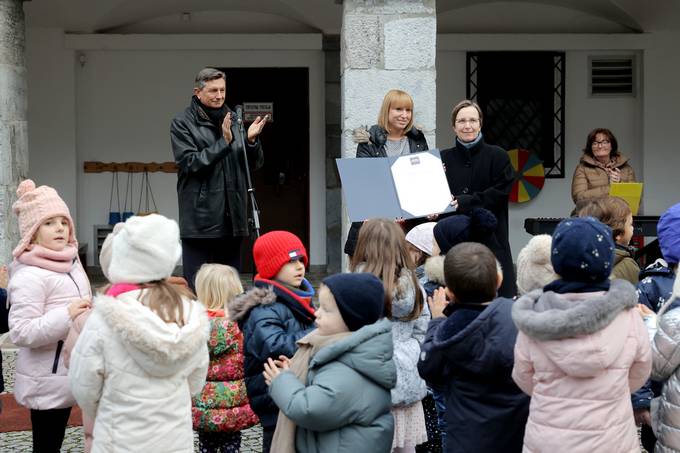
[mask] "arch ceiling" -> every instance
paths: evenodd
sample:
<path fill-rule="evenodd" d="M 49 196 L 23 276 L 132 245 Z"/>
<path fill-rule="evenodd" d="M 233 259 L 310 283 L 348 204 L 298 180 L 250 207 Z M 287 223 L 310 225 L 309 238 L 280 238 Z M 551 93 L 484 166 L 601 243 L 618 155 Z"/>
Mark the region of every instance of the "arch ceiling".
<path fill-rule="evenodd" d="M 72 33 L 269 33 L 315 33 L 336 34 L 340 32 L 342 16 L 342 2 L 338 0 L 34 0 L 24 3 L 28 26 L 60 28 Z M 439 33 L 561 33 L 580 32 L 631 33 L 680 28 L 680 2 L 670 0 L 437 0 L 438 28 Z M 183 12 L 191 13 L 191 21 L 182 21 Z"/>

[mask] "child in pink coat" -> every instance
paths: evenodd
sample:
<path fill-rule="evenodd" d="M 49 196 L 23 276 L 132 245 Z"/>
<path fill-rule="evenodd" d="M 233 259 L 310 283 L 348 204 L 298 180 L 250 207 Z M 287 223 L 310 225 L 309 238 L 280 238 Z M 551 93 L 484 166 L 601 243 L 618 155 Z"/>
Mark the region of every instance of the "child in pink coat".
<path fill-rule="evenodd" d="M 68 207 L 53 188 L 46 186 L 36 187 L 32 180 L 24 180 L 17 189 L 18 200 L 13 204 L 13 211 L 18 217 L 21 240 L 13 252 L 14 260 L 11 265 L 8 295 L 11 306 L 9 314 L 9 337 L 18 348 L 14 394 L 18 403 L 30 409 L 33 439 L 33 451 L 59 451 L 63 440 L 66 426 L 74 400 L 69 387 L 67 372 L 63 362 L 63 344 L 73 320 L 90 306 L 91 294 L 89 282 L 78 258 L 78 248 L 72 219 Z"/>
<path fill-rule="evenodd" d="M 614 245 L 610 228 L 591 217 L 564 219 L 553 233 L 551 260 L 554 270 L 561 278 L 519 298 L 513 308 L 513 319 L 519 330 L 515 350 L 513 378 L 519 387 L 531 397 L 530 412 L 524 439 L 524 452 L 639 452 L 640 448 L 629 394 L 642 386 L 650 375 L 651 357 L 649 337 L 637 307 L 637 295 L 634 287 L 626 280 L 609 278 L 614 262 Z"/>

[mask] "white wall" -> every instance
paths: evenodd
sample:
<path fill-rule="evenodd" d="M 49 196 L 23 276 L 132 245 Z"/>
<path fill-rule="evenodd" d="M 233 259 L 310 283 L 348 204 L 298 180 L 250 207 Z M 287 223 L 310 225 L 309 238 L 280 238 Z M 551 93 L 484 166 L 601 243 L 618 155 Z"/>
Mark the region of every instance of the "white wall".
<path fill-rule="evenodd" d="M 63 33 L 60 29 L 45 29 L 27 28 L 26 52 L 28 87 L 29 176 L 34 179 L 37 185 L 48 185 L 56 188 L 68 206 L 75 222 L 78 216 L 77 193 L 76 126 L 75 83 L 75 64 L 73 51 L 65 49 Z M 88 241 L 89 238 L 80 227 L 77 231 L 81 241 Z"/>
<path fill-rule="evenodd" d="M 63 153 L 76 169 L 68 177 L 77 181 L 78 228 L 80 240 L 91 243 L 88 261 L 92 262 L 93 239 L 92 226 L 108 221 L 111 173 L 82 173 L 83 161 L 172 161 L 168 127 L 173 117 L 187 106 L 191 96 L 194 77 L 198 69 L 208 65 L 228 67 L 308 67 L 310 88 L 310 198 L 311 264 L 324 264 L 326 260 L 325 231 L 325 146 L 324 127 L 323 58 L 320 35 L 262 36 L 215 35 L 173 36 L 67 35 L 65 45 L 71 52 L 59 48 L 65 39 L 54 34 L 32 42 L 33 46 L 59 50 L 67 54 L 72 68 L 75 53 L 75 96 L 76 122 L 65 125 L 75 137 L 75 145 Z M 177 218 L 176 174 L 152 173 L 150 179 L 158 211 L 169 217 Z M 73 77 L 66 94 L 46 93 L 39 103 L 33 98 L 28 106 L 50 105 L 67 101 L 74 104 Z M 134 183 L 134 203 L 132 211 L 137 211 L 142 176 L 136 173 Z M 49 153 L 49 148 L 31 148 L 35 160 L 45 159 Z M 31 173 L 39 180 L 51 171 L 49 163 Z M 39 142 L 49 140 L 33 121 L 33 134 Z M 121 198 L 124 196 L 127 173 L 120 173 Z M 52 64 L 57 68 L 66 63 L 58 55 Z M 35 74 L 35 86 L 48 77 Z M 63 185 L 72 187 L 74 183 L 62 180 Z M 57 43 L 45 42 L 49 38 Z"/>
<path fill-rule="evenodd" d="M 656 32 L 652 37 L 652 45 L 644 51 L 644 72 L 645 94 L 643 104 L 643 147 L 644 151 L 643 160 L 645 168 L 645 189 L 644 200 L 647 213 L 658 215 L 673 204 L 680 202 L 680 150 L 678 146 L 678 133 L 680 129 L 680 87 L 678 83 L 680 71 L 680 54 L 677 50 L 677 44 L 680 40 L 680 32 Z"/>
<path fill-rule="evenodd" d="M 546 179 L 543 189 L 535 199 L 526 203 L 510 204 L 509 224 L 511 249 L 515 258 L 521 249 L 531 237 L 524 229 L 524 218 L 568 216 L 573 206 L 571 198 L 571 179 L 589 131 L 597 127 L 610 128 L 618 138 L 620 151 L 630 157 L 638 178 L 648 175 L 648 180 L 654 179 L 643 157 L 643 140 L 641 116 L 644 96 L 642 83 L 636 97 L 604 98 L 593 98 L 588 96 L 588 55 L 636 54 L 641 65 L 641 48 L 646 42 L 625 39 L 613 39 L 608 35 L 594 35 L 587 39 L 577 35 L 557 35 L 529 36 L 507 35 L 439 35 L 437 62 L 438 87 L 437 114 L 437 147 L 444 148 L 452 146 L 454 137 L 450 124 L 450 113 L 453 105 L 464 98 L 466 93 L 466 50 L 547 50 L 566 51 L 565 122 L 565 179 Z M 650 206 L 645 204 L 647 214 L 660 214 Z M 648 196 L 651 191 L 648 185 L 646 192 Z M 597 50 L 583 50 L 589 48 Z"/>

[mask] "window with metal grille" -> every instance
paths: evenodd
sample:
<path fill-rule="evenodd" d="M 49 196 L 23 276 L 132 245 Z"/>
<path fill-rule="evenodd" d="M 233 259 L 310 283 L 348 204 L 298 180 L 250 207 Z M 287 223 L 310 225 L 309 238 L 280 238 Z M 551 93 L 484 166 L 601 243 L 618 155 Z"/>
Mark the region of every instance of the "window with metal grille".
<path fill-rule="evenodd" d="M 635 96 L 635 60 L 633 56 L 600 56 L 594 57 L 589 57 L 590 81 L 590 96 L 597 97 Z"/>
<path fill-rule="evenodd" d="M 535 153 L 544 164 L 546 178 L 564 178 L 565 84 L 565 52 L 542 52 L 488 51 L 488 52 L 467 52 L 467 97 L 479 104 L 484 114 L 482 131 L 487 142 L 507 149 L 522 148 Z"/>

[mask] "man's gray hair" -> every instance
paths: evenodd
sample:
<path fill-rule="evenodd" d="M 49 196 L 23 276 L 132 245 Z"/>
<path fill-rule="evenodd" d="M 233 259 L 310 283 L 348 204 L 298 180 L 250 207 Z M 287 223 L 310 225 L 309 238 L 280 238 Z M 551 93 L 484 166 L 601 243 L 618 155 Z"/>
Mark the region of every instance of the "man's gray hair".
<path fill-rule="evenodd" d="M 197 75 L 195 79 L 195 88 L 203 89 L 208 81 L 216 80 L 222 78 L 226 81 L 226 77 L 225 73 L 216 69 L 212 68 L 203 68 Z"/>

